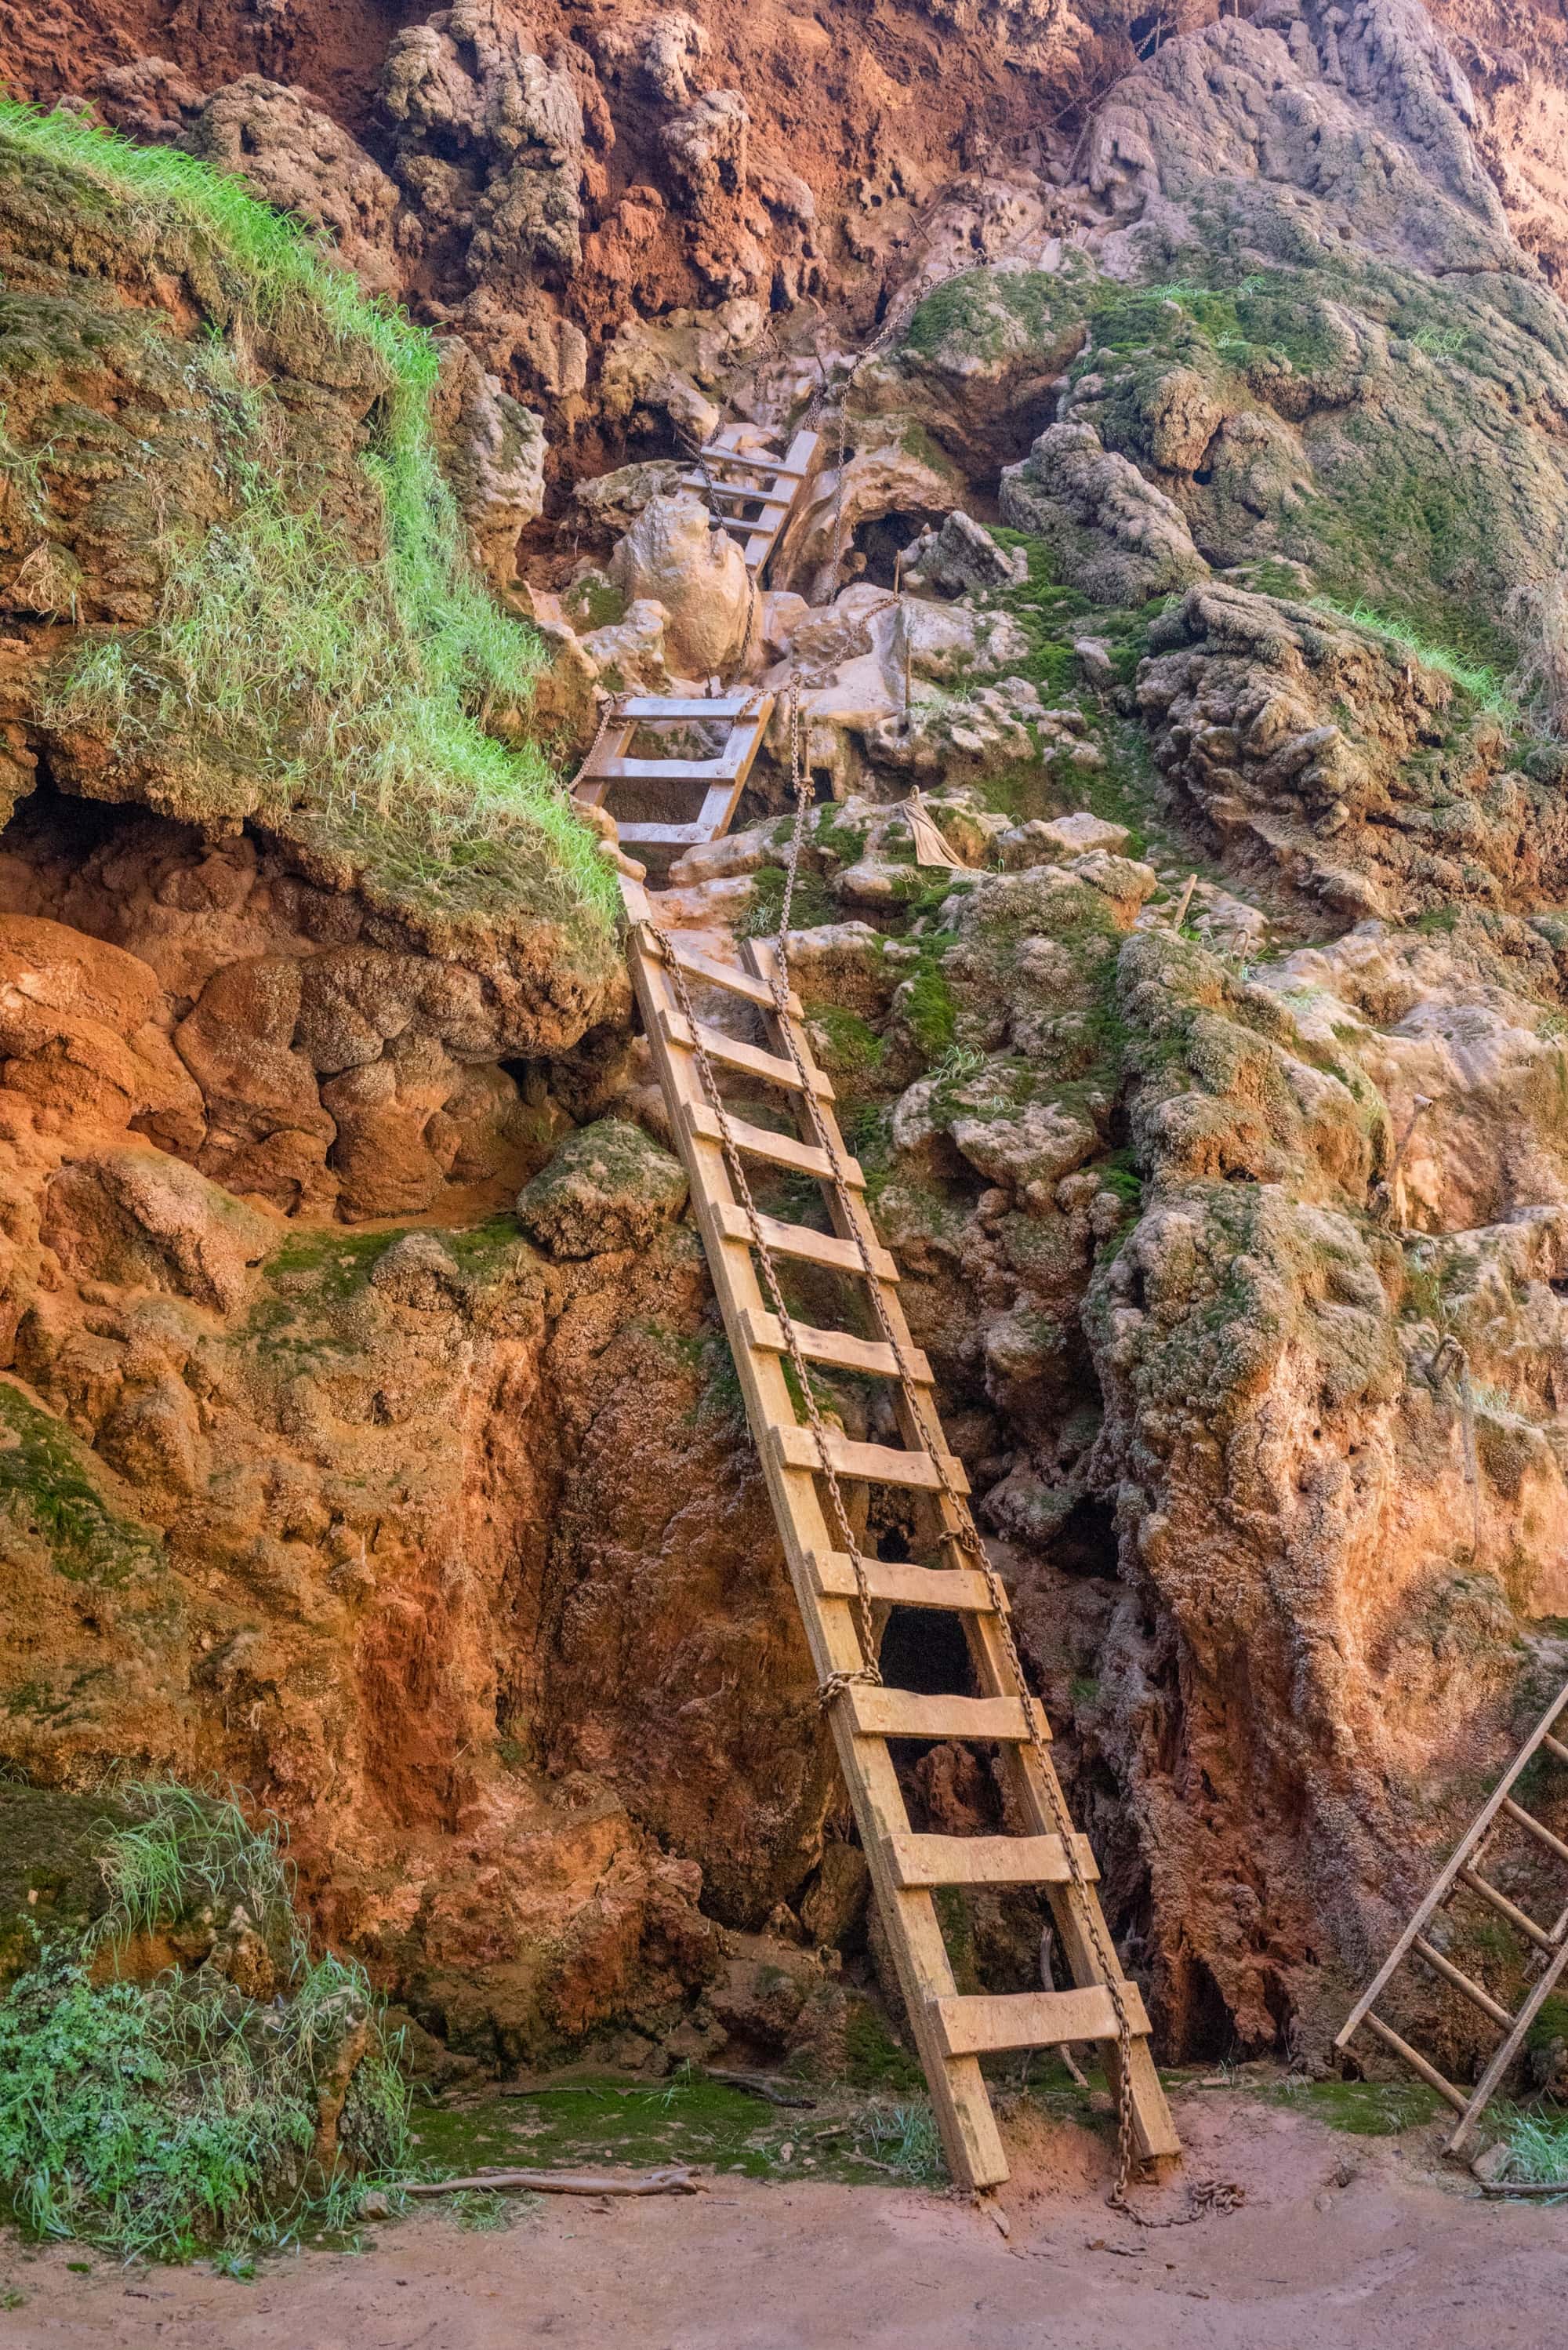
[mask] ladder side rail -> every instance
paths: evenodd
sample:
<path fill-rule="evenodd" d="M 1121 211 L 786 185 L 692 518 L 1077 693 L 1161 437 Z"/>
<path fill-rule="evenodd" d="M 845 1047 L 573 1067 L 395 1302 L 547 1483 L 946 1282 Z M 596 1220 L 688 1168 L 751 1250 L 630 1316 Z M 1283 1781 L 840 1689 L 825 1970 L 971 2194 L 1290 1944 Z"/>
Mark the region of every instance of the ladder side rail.
<path fill-rule="evenodd" d="M 1344 2051 L 1377 1998 L 1408 1954 L 1436 1909 L 1449 1898 L 1477 1846 L 1491 1827 L 1518 1778 L 1551 1731 L 1568 1701 L 1567 1688 L 1558 1693 L 1438 1875 L 1334 2041 L 1334 2047 Z"/>
<path fill-rule="evenodd" d="M 1134 2120 L 1139 2152 L 1147 2158 L 1177 2154 L 1180 2148 L 1147 2036 L 1134 2035 L 1131 2051 Z M 1085 1897 L 1070 1880 L 1046 1887 L 1054 1922 L 1075 1981 L 1083 1987 L 1105 1981 L 1105 1970 L 1097 1960 Z M 1055 1835 L 1059 1817 L 1043 1781 L 1042 1771 L 1053 1769 L 1030 1745 L 1009 1745 L 1003 1752 L 1003 1773 L 1032 1835 Z M 1016 1695 L 1002 1630 L 994 1613 L 966 1612 L 963 1627 L 980 1692 L 988 1697 Z M 922 1497 L 921 1505 L 932 1535 L 945 1546 L 955 1567 L 963 1565 L 957 1512 L 941 1492 Z M 860 1201 L 828 1183 L 822 1186 L 836 1232 L 853 1238 L 862 1217 L 874 1251 L 877 1246 L 874 1229 Z M 929 1451 L 929 1435 L 922 1422 L 929 1412 L 932 1433 L 941 1441 L 933 1402 L 918 1415 L 899 1385 L 895 1408 L 904 1442 L 910 1450 Z M 908 1361 L 917 1354 L 898 1291 L 882 1283 L 881 1305 Z M 743 954 L 758 977 L 770 982 L 775 970 L 774 949 L 766 941 L 748 941 Z M 763 1007 L 763 1027 L 774 1047 L 788 1053 L 784 1023 L 774 1007 Z M 791 1102 L 803 1137 L 815 1139 L 815 1129 L 802 1096 L 794 1096 Z M 790 1021 L 806 1067 L 816 1068 L 803 1022 Z M 1119 2091 L 1119 2046 L 1114 2041 L 1104 2049 L 1113 2085 Z M 836 1124 L 829 1128 L 842 1161 L 848 1158 Z M 816 1107 L 825 1125 L 833 1118 L 829 1106 L 819 1100 Z M 1116 1964 L 1108 1929 L 1100 1918 L 1100 1929 Z"/>
<path fill-rule="evenodd" d="M 602 806 L 613 775 L 613 763 L 624 758 L 639 727 L 636 721 L 618 717 L 612 719 L 589 753 L 588 757 L 574 783 L 572 795 L 596 806 Z"/>
<path fill-rule="evenodd" d="M 1446 2143 L 1445 2151 L 1453 2155 L 1461 2149 L 1522 2046 L 1530 2028 L 1568 1964 L 1568 1942 L 1564 1943 L 1550 1960 L 1515 2017 L 1512 2027 L 1494 2054 L 1462 2114 L 1459 2122 Z"/>
<path fill-rule="evenodd" d="M 976 2189 L 1000 2183 L 1009 2172 L 978 2058 L 949 2058 L 937 2028 L 932 2000 L 956 1995 L 957 1986 L 929 1889 L 900 1887 L 891 1864 L 892 1838 L 912 1831 L 887 1742 L 855 1734 L 846 1708 L 834 1707 L 831 1728 L 919 2054 L 950 2167 L 959 2182 Z M 747 1247 L 723 1239 L 704 1211 L 710 1203 L 735 1204 L 721 1145 L 697 1138 L 679 1115 L 674 1122 L 703 1232 L 714 1285 L 784 1544 L 786 1562 L 818 1679 L 859 1669 L 862 1659 L 850 1602 L 834 1602 L 818 1591 L 810 1561 L 834 1547 L 813 1472 L 782 1468 L 766 1439 L 769 1428 L 795 1420 L 782 1359 L 747 1347 L 742 1313 L 763 1311 L 763 1294 Z M 674 1008 L 668 978 L 633 931 L 631 947 L 632 975 L 659 1080 L 672 1109 L 701 1094 L 693 1068 L 666 1045 L 659 1014 Z M 647 898 L 635 884 L 625 891 L 629 913 L 648 917 Z"/>

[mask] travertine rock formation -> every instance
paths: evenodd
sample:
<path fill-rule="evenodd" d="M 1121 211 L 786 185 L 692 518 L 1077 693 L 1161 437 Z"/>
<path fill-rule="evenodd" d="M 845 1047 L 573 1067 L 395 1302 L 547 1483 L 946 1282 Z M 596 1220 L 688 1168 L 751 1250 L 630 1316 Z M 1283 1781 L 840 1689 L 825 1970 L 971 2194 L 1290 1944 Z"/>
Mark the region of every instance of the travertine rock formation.
<path fill-rule="evenodd" d="M 433 419 L 471 546 L 497 593 L 535 612 L 556 660 L 531 712 L 492 711 L 498 728 L 591 736 L 597 693 L 734 670 L 778 691 L 798 669 L 815 809 L 797 878 L 792 962 L 1020 1622 L 1121 1935 L 1175 2054 L 1272 2047 L 1319 2059 L 1350 1988 L 1568 1655 L 1563 1400 L 1568 1253 L 1562 758 L 1530 681 L 1554 675 L 1550 600 L 1568 513 L 1554 55 L 1508 14 L 1282 0 L 1168 37 L 1116 9 L 880 0 L 829 11 L 462 2 L 440 10 L 181 14 L 156 51 L 126 8 L 80 35 L 78 84 L 127 129 L 219 160 L 326 228 L 369 285 L 401 292 L 448 339 Z M 200 325 L 229 329 L 226 285 L 190 241 L 82 216 L 51 177 L 0 181 L 12 341 L 2 470 L 0 1065 L 0 1742 L 39 1783 L 86 1785 L 105 1765 L 233 1776 L 286 1816 L 317 1913 L 451 2049 L 498 2064 L 591 2046 L 622 2063 L 831 2043 L 839 1962 L 865 1976 L 864 1888 L 694 1234 L 615 959 L 534 915 L 452 920 L 318 839 L 234 737 L 118 756 L 50 700 L 61 650 L 146 623 L 178 555 L 227 520 L 225 399 L 200 371 Z M 729 412 L 781 429 L 879 332 L 763 596 L 679 484 L 679 447 Z M 341 546 L 374 549 L 386 525 L 362 461 L 391 386 L 358 346 L 260 336 L 246 359 Z M 733 835 L 679 860 L 660 916 L 718 955 L 778 919 L 790 749 L 782 709 Z M 909 1766 L 916 1820 L 954 1830 L 998 1825 L 986 1759 L 948 1747 Z M 1033 1981 L 1038 1917 L 987 1896 L 964 1948 L 999 1989 Z M 921 1687 L 965 1685 L 937 1632 L 894 1619 L 889 1649 Z M 0 8 L 18 88 L 57 88 L 71 59 Z M 875 1437 L 886 1402 L 846 1386 L 843 1424 Z M 953 862 L 918 864 L 911 786 Z M 909 1531 L 881 1495 L 867 1533 L 895 1555 Z"/>

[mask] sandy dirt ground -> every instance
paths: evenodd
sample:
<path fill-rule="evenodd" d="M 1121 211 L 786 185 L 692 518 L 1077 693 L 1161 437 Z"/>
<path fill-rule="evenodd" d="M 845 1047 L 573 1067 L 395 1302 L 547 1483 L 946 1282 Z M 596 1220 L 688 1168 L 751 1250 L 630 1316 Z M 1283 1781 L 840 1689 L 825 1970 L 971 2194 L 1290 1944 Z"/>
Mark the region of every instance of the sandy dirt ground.
<path fill-rule="evenodd" d="M 472 2233 L 430 2211 L 369 2231 L 363 2256 L 308 2251 L 269 2262 L 248 2285 L 194 2269 L 128 2272 L 57 2248 L 32 2255 L 0 2243 L 0 2283 L 26 2298 L 0 2317 L 4 2350 L 1557 2350 L 1568 2330 L 1568 2207 L 1483 2202 L 1467 2180 L 1438 2174 L 1429 2134 L 1376 2142 L 1349 2137 L 1236 2093 L 1182 2097 L 1178 2114 L 1189 2150 L 1184 2178 L 1242 2184 L 1245 2205 L 1184 2227 L 1141 2230 L 1106 2209 L 1105 2147 L 1081 2128 L 1042 2125 L 1013 2139 L 1014 2179 L 1002 2193 L 1012 2238 L 971 2205 L 924 2190 L 713 2179 L 700 2196 L 642 2201 L 554 2199 L 525 2209 L 504 2232 Z M 1151 2217 L 1186 2209 L 1184 2183 L 1146 2199 Z"/>

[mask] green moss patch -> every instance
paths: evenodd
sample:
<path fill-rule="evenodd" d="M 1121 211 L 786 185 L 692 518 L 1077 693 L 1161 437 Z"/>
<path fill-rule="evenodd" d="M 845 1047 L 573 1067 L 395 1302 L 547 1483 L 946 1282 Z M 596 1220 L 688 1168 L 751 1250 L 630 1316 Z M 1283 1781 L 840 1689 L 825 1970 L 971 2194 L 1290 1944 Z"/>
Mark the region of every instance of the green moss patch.
<path fill-rule="evenodd" d="M 905 2179 L 933 2182 L 943 2175 L 919 2068 L 910 2082 L 879 2079 L 865 2087 L 909 2089 L 908 2098 L 870 2100 L 814 2086 L 797 2092 L 815 2100 L 809 2106 L 780 2107 L 688 2068 L 646 2086 L 592 2077 L 417 2113 L 411 2127 L 421 2172 L 434 2178 L 497 2168 L 577 2168 L 595 2166 L 651 2167 L 676 2162 L 759 2180 L 804 2178 L 854 2183 L 885 2182 L 888 2171 Z"/>
<path fill-rule="evenodd" d="M 105 1496 L 90 1457 L 55 1417 L 32 1403 L 17 1388 L 0 1378 L 0 1523 L 44 1544 L 57 1571 L 71 1579 L 114 1586 L 162 1565 L 161 1538 L 116 1508 Z"/>
<path fill-rule="evenodd" d="M 1363 2137 L 1390 2137 L 1430 2124 L 1441 2110 L 1439 2099 L 1421 2083 L 1403 2080 L 1395 2082 L 1294 2081 L 1282 2082 L 1267 2092 L 1270 2100 L 1345 2134 Z"/>

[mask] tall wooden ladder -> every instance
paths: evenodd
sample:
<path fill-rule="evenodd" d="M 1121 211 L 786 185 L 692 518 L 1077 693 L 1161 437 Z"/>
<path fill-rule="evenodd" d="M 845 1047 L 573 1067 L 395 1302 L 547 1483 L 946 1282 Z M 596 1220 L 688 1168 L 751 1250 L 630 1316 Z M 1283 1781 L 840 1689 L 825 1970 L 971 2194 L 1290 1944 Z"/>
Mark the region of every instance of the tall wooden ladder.
<path fill-rule="evenodd" d="M 1567 1866 L 1568 1846 L 1516 1799 L 1512 1792 L 1529 1764 L 1540 1756 L 1568 1766 L 1568 1743 L 1554 1734 L 1568 1706 L 1568 1687 L 1563 1688 L 1524 1744 L 1417 1908 L 1407 1928 L 1336 2037 L 1335 2046 L 1344 2052 L 1363 2027 L 1413 2070 L 1459 2116 L 1445 2147 L 1450 2155 L 1461 2152 L 1524 2043 L 1531 2027 L 1568 1966 L 1568 1905 L 1548 1929 L 1531 1918 L 1480 1872 L 1486 1846 L 1508 1822 Z M 1500 2026 L 1503 2036 L 1475 2088 L 1467 2095 L 1375 2012 L 1375 2003 L 1401 1968 L 1416 1959 Z M 1541 1970 L 1515 2013 L 1454 1964 L 1428 1932 L 1434 1919 L 1462 1893 L 1480 1902 L 1508 1928 L 1539 1961 Z"/>
<path fill-rule="evenodd" d="M 702 449 L 695 468 L 682 477 L 682 485 L 708 499 L 716 521 L 742 547 L 748 571 L 760 582 L 794 504 L 810 472 L 818 444 L 818 435 L 805 429 L 795 434 L 783 458 L 764 450 L 746 451 L 739 445 L 750 428 L 732 424 L 722 427 Z"/>
<path fill-rule="evenodd" d="M 596 742 L 572 786 L 574 796 L 615 815 L 612 797 L 659 809 L 653 816 L 616 816 L 619 845 L 644 858 L 670 857 L 722 836 L 728 828 L 768 724 L 775 697 L 753 691 L 711 697 L 628 694 L 618 697 L 607 711 Z M 678 747 L 658 755 L 630 755 L 630 746 L 639 733 L 677 726 L 688 742 L 696 727 L 724 730 L 719 748 L 698 754 Z"/>
<path fill-rule="evenodd" d="M 950 1611 L 961 1620 L 978 1694 L 933 1696 L 869 1683 L 863 1678 L 857 1559 L 835 1544 L 825 1503 L 824 1444 L 837 1479 L 907 1490 L 936 1552 L 961 1558 L 951 1492 L 968 1492 L 961 1465 L 944 1451 L 940 1466 L 927 1438 L 941 1442 L 929 1362 L 913 1345 L 898 1298 L 898 1267 L 875 1237 L 861 1170 L 845 1149 L 831 1108 L 834 1089 L 813 1058 L 798 997 L 776 1008 L 771 947 L 748 941 L 746 971 L 711 961 L 655 930 L 646 892 L 624 879 L 631 974 L 693 1201 L 815 1666 L 831 1697 L 830 1723 L 952 2177 L 970 2189 L 986 2189 L 1009 2175 L 979 2059 L 986 2054 L 1090 2041 L 1103 2043 L 1115 2086 L 1127 2085 L 1135 2149 L 1145 2159 L 1180 2152 L 1149 2048 L 1147 2019 L 1136 1987 L 1123 1976 L 1095 1891 L 1097 1872 L 1086 1838 L 1075 1836 L 1075 1875 L 1057 1825 L 1067 1817 L 1052 1762 L 1032 1734 L 1006 1647 L 1005 1599 L 995 1578 L 972 1565 L 858 1561 L 880 1622 L 891 1607 Z M 941 1887 L 1029 1885 L 1044 1887 L 1075 1988 L 1004 1995 L 960 1995 L 933 1898 Z M 790 1309 L 795 1341 L 805 1362 L 891 1384 L 901 1445 L 868 1443 L 801 1423 L 789 1373 L 789 1340 L 759 1281 L 757 1237 L 769 1255 L 851 1301 L 836 1318 L 853 1320 L 870 1275 L 893 1347 L 843 1327 L 804 1326 Z M 978 1742 L 1002 1751 L 1006 1815 L 1022 1832 L 962 1837 L 913 1832 L 889 1747 L 897 1740 Z M 819 1184 L 830 1231 L 758 1212 L 756 1228 L 736 1191 L 722 1138 L 749 1160 Z M 738 998 L 763 1040 L 754 1045 L 697 1015 L 693 989 Z M 716 1107 L 703 1069 L 759 1099 L 758 1118 L 790 1114 L 793 1134 Z M 1127 2034 L 1125 2069 L 1112 1977 L 1119 1987 Z M 901 1352 L 921 1409 L 912 1409 L 898 1360 Z M 1050 1738 L 1042 1706 L 1030 1698 L 1041 1732 Z"/>

